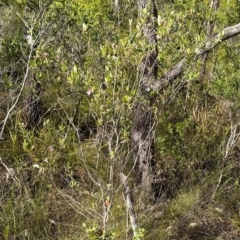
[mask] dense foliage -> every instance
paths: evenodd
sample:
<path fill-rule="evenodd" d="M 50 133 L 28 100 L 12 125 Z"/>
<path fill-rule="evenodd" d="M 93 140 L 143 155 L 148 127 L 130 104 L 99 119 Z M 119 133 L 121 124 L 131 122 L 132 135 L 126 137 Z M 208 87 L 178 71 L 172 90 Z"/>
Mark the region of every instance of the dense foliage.
<path fill-rule="evenodd" d="M 239 176 L 240 132 L 239 51 L 240 43 L 238 35 L 220 44 L 209 53 L 204 74 L 200 74 L 203 63 L 202 58 L 194 60 L 196 52 L 207 38 L 208 23 L 214 23 L 213 35 L 228 26 L 238 24 L 240 17 L 239 0 L 223 1 L 215 11 L 210 7 L 210 1 L 183 0 L 179 1 L 155 0 L 158 13 L 156 30 L 158 41 L 158 75 L 159 79 L 184 57 L 187 62 L 187 68 L 173 83 L 159 92 L 142 92 L 140 78 L 141 62 L 153 50 L 142 34 L 142 27 L 152 14 L 146 11 L 139 17 L 137 1 L 127 0 L 120 1 L 100 0 L 41 0 L 19 1 L 1 0 L 0 5 L 0 157 L 0 239 L 134 239 L 180 239 L 229 239 L 240 238 Z M 150 107 L 154 120 L 154 137 L 158 187 L 158 195 L 143 199 L 141 193 L 147 190 L 134 185 L 134 161 L 130 142 L 134 116 L 133 111 L 136 102 L 143 102 L 155 99 Z M 123 171 L 128 177 L 139 227 L 133 235 L 124 196 L 124 191 L 119 175 Z"/>

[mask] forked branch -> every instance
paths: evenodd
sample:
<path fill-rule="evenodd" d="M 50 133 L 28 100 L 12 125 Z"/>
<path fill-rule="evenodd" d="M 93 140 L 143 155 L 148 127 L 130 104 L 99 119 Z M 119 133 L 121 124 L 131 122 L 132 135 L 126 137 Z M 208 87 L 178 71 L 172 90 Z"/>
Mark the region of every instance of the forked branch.
<path fill-rule="evenodd" d="M 221 43 L 239 34 L 240 32 L 240 22 L 236 25 L 228 27 L 217 33 L 209 37 L 200 47 L 195 50 L 195 55 L 191 61 L 195 61 L 205 54 L 209 52 Z M 182 59 L 171 69 L 158 80 L 152 83 L 144 83 L 143 88 L 143 90 L 147 92 L 154 91 L 156 92 L 164 89 L 169 85 L 173 83 L 173 81 L 183 73 L 187 66 L 186 64 L 185 64 L 187 60 L 185 57 Z"/>

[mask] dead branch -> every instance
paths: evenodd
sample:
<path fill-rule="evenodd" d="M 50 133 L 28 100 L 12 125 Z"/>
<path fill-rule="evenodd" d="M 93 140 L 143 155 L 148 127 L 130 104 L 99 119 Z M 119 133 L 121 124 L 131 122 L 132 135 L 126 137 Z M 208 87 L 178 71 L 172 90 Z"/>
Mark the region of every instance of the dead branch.
<path fill-rule="evenodd" d="M 239 34 L 240 32 L 240 22 L 236 25 L 228 27 L 217 33 L 208 38 L 201 46 L 201 47 L 196 49 L 195 52 L 195 56 L 194 56 L 192 61 L 196 61 L 198 59 L 206 53 L 210 52 L 210 51 L 223 42 Z M 171 84 L 172 84 L 175 79 L 180 76 L 180 74 L 184 71 L 186 67 L 186 63 L 187 59 L 183 58 L 171 69 L 158 80 L 152 83 L 146 83 L 142 86 L 144 91 L 148 92 L 153 91 L 160 91 L 164 89 Z"/>
<path fill-rule="evenodd" d="M 200 57 L 205 53 L 208 52 L 217 46 L 224 41 L 233 37 L 239 34 L 240 32 L 240 22 L 239 24 L 229 27 L 228 27 L 224 29 L 218 33 L 213 35 L 210 37 L 205 41 L 200 49 L 196 49 L 195 53 L 196 53 L 195 59 L 193 60 L 197 60 Z"/>
<path fill-rule="evenodd" d="M 188 59 L 184 58 L 182 60 L 178 62 L 175 66 L 164 75 L 163 75 L 161 79 L 156 81 L 152 83 L 151 87 L 148 89 L 154 91 L 159 91 L 165 88 L 173 82 L 184 70 L 184 66 L 187 60 Z"/>
<path fill-rule="evenodd" d="M 127 176 L 122 173 L 120 173 L 120 177 L 125 189 L 125 201 L 127 209 L 129 213 L 130 220 L 132 228 L 132 229 L 134 233 L 135 234 L 138 227 L 137 220 L 133 206 L 132 201 L 131 195 L 131 191 L 127 181 Z"/>

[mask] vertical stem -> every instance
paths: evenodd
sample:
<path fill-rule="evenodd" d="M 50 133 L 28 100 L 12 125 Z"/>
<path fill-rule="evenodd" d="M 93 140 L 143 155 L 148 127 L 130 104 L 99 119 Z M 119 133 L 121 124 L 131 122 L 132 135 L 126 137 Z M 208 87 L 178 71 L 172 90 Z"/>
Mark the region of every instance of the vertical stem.
<path fill-rule="evenodd" d="M 199 78 L 200 82 L 204 78 L 206 70 L 206 65 L 208 58 L 208 52 L 207 52 L 203 55 L 202 59 L 202 63 Z M 214 23 L 213 19 L 211 19 L 210 19 L 207 24 L 207 38 L 208 38 L 212 35 L 214 27 Z M 210 17 L 212 18 L 212 14 L 213 16 L 214 12 L 216 12 L 220 2 L 220 0 L 211 0 L 211 5 L 210 3 L 211 11 L 211 15 Z"/>

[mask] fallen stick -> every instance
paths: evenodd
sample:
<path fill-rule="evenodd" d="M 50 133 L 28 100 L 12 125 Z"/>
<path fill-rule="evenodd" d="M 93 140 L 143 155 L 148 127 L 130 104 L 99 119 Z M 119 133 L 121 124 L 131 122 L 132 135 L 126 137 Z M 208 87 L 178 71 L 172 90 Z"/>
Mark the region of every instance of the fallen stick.
<path fill-rule="evenodd" d="M 130 219 L 131 225 L 134 235 L 136 234 L 136 231 L 138 227 L 137 220 L 134 209 L 131 196 L 131 191 L 127 181 L 127 177 L 122 173 L 120 173 L 120 177 L 122 182 L 125 189 L 125 202 L 127 209 L 128 210 Z"/>

